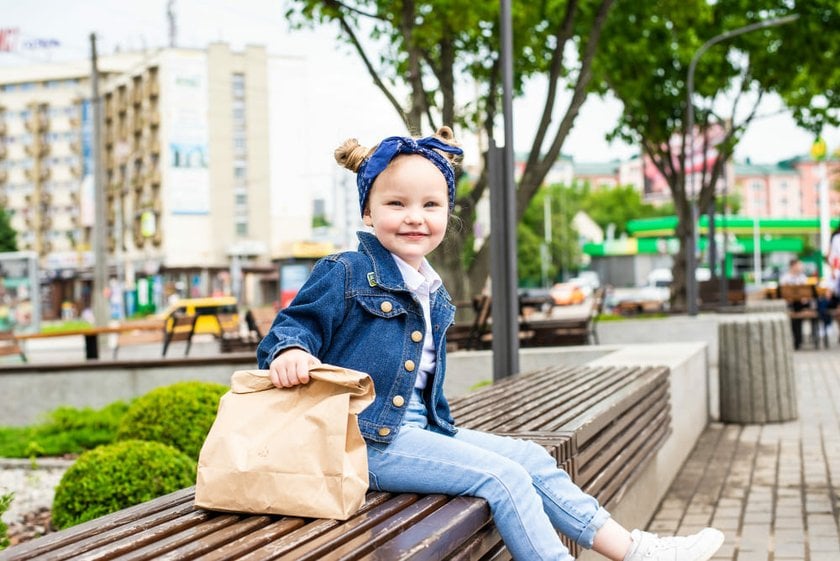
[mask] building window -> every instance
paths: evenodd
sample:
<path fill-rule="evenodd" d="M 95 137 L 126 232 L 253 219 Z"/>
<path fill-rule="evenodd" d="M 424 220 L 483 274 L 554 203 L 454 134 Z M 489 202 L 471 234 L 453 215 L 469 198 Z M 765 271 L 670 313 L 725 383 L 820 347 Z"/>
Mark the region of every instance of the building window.
<path fill-rule="evenodd" d="M 232 93 L 234 98 L 243 98 L 245 95 L 245 75 L 242 73 L 234 73 L 232 76 Z"/>
<path fill-rule="evenodd" d="M 235 227 L 235 231 L 237 236 L 242 237 L 248 237 L 248 225 L 247 221 L 240 220 L 236 222 Z"/>

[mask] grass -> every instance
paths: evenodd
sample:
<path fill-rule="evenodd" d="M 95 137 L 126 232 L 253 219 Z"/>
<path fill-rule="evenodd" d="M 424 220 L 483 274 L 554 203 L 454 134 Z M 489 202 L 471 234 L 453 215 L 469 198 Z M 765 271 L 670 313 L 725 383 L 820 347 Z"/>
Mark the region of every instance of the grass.
<path fill-rule="evenodd" d="M 42 324 L 41 329 L 41 333 L 58 333 L 92 327 L 90 323 L 83 320 L 65 320 L 63 321 L 50 322 Z"/>
<path fill-rule="evenodd" d="M 0 427 L 0 457 L 11 458 L 34 458 L 78 454 L 84 451 L 113 441 L 120 421 L 130 404 L 118 400 L 101 409 L 60 407 L 48 413 L 44 421 L 34 425 L 23 427 Z"/>

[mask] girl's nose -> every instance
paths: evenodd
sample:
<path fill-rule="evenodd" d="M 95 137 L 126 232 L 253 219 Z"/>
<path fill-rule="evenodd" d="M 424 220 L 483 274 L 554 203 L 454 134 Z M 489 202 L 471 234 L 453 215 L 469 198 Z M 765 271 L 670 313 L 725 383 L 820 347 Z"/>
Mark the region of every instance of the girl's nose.
<path fill-rule="evenodd" d="M 420 209 L 410 208 L 406 215 L 405 221 L 412 224 L 419 223 L 423 221 L 422 213 Z"/>

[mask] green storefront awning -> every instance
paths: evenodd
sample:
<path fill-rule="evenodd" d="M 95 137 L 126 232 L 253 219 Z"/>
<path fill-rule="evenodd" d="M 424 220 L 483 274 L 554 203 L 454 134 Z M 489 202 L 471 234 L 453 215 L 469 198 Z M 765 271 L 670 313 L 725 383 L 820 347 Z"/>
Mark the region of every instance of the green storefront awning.
<path fill-rule="evenodd" d="M 679 251 L 679 240 L 673 237 L 661 238 L 629 238 L 613 240 L 608 240 L 602 243 L 586 243 L 583 247 L 583 253 L 593 257 L 600 256 L 675 254 Z M 762 253 L 779 252 L 801 253 L 804 248 L 803 240 L 796 238 L 777 238 L 762 236 L 760 240 L 759 248 Z M 726 252 L 730 254 L 737 254 L 752 253 L 754 249 L 754 242 L 752 237 L 746 238 L 735 238 L 729 237 L 726 242 Z M 705 251 L 708 245 L 708 239 L 701 236 L 698 240 L 698 245 L 701 251 Z M 718 244 L 718 251 L 723 250 L 722 244 Z"/>

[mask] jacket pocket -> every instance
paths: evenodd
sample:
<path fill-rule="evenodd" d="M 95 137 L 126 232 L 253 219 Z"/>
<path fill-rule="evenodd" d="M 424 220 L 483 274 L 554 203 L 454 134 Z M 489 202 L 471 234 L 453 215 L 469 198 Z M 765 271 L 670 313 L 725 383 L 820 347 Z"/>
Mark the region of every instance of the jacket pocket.
<path fill-rule="evenodd" d="M 390 318 L 408 313 L 405 307 L 396 299 L 393 296 L 386 294 L 380 295 L 371 295 L 357 296 L 356 299 L 359 304 L 364 310 L 372 315 L 384 318 Z"/>

